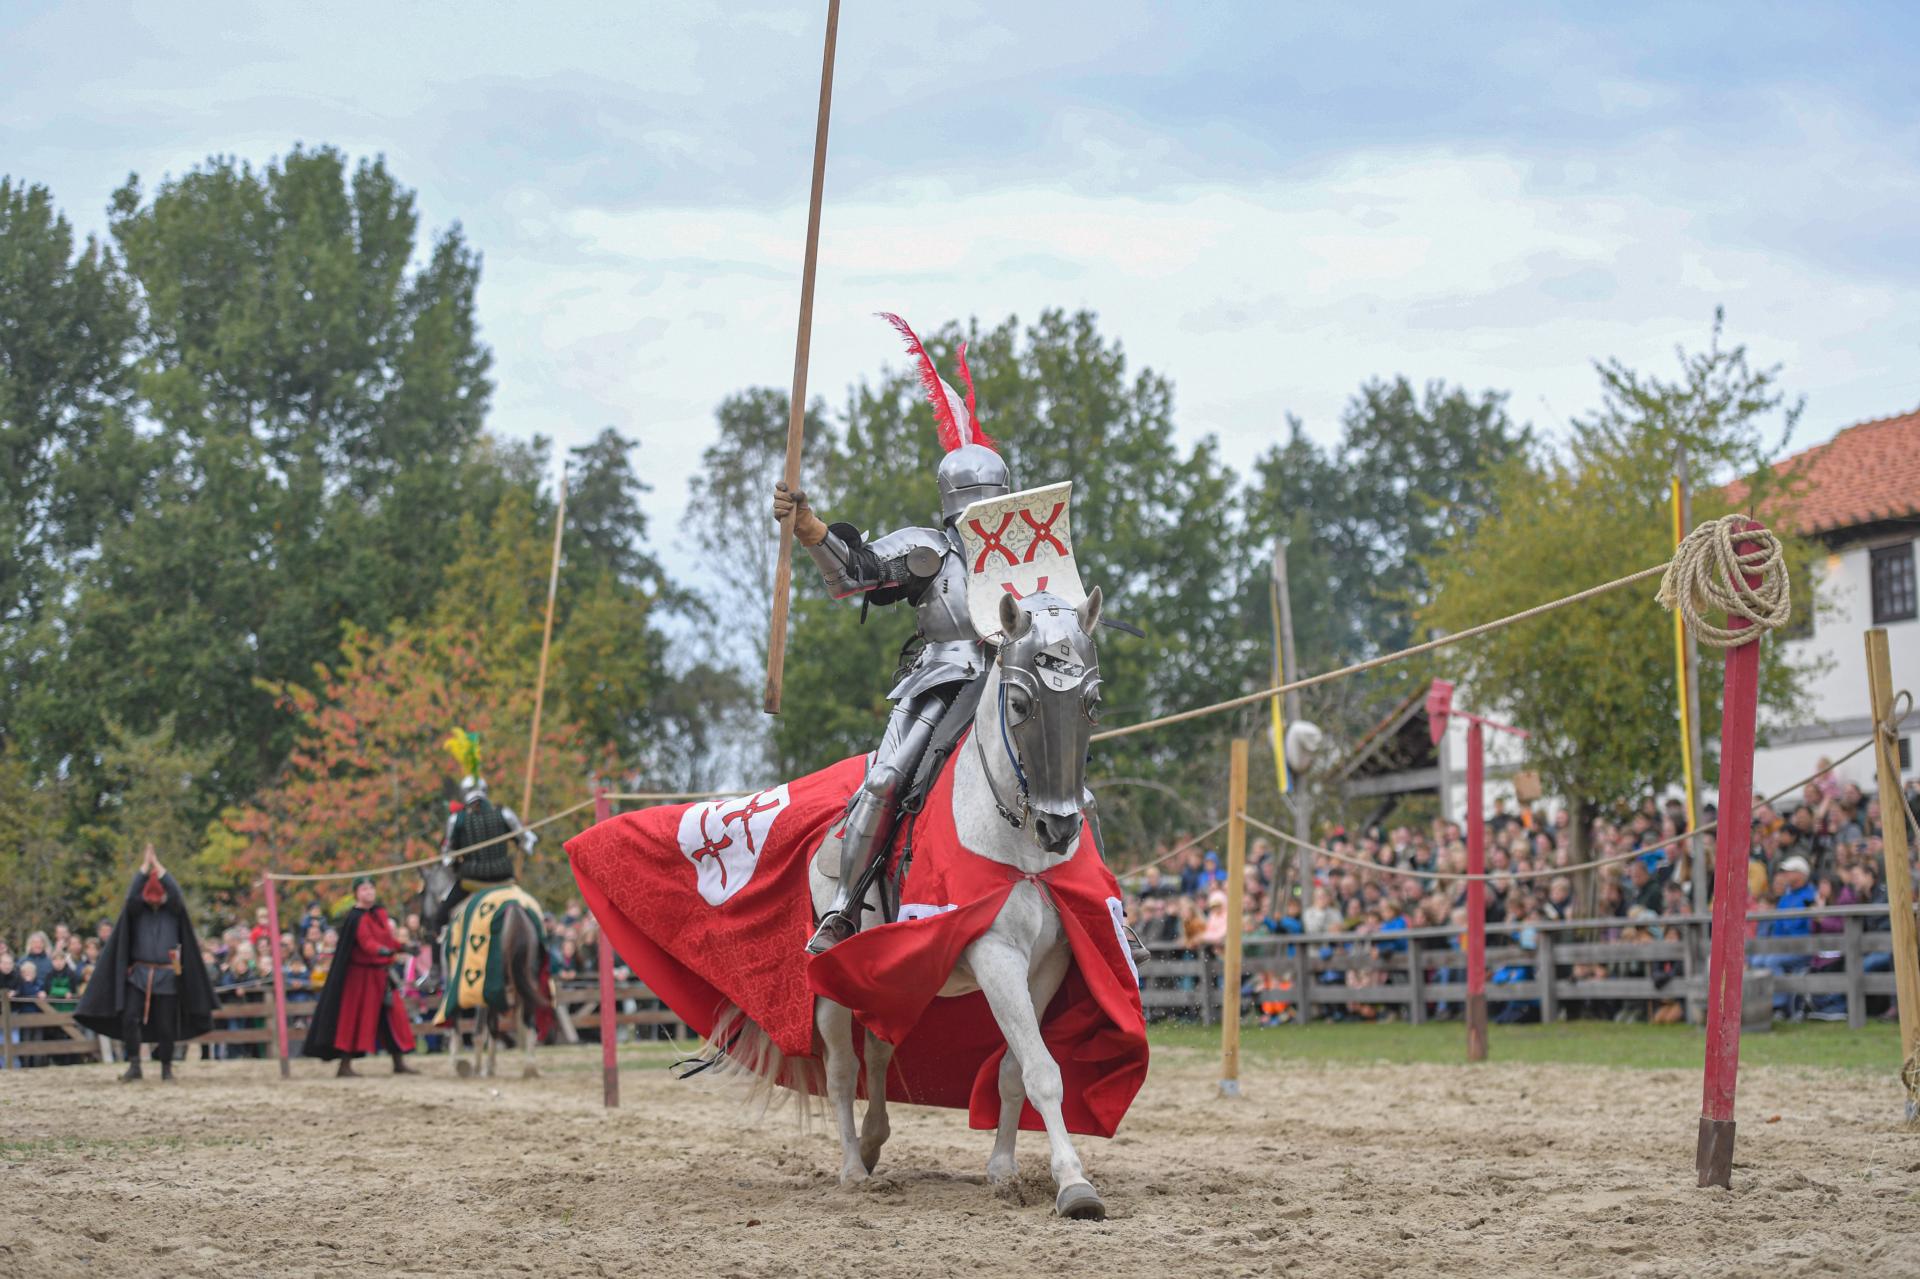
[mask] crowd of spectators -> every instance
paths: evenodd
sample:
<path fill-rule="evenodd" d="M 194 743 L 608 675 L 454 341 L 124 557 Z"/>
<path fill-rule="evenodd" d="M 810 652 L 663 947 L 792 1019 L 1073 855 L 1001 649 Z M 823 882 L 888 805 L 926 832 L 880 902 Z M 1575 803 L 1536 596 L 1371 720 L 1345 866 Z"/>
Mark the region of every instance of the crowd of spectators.
<path fill-rule="evenodd" d="M 1410 942 L 1390 935 L 1412 929 L 1454 929 L 1454 936 L 1416 936 L 1423 974 L 1435 983 L 1462 979 L 1459 931 L 1466 923 L 1466 883 L 1441 877 L 1467 871 L 1467 846 L 1460 822 L 1437 820 L 1427 824 L 1325 829 L 1318 843 L 1334 855 L 1306 853 L 1310 881 L 1300 889 L 1293 858 L 1263 838 L 1252 841 L 1244 871 L 1243 916 L 1249 936 L 1309 936 L 1312 953 L 1330 964 L 1315 980 L 1360 989 L 1389 979 L 1359 957 L 1403 954 Z M 1536 950 L 1539 925 L 1579 919 L 1600 921 L 1581 940 L 1644 942 L 1664 939 L 1663 918 L 1693 913 L 1692 863 L 1687 851 L 1685 804 L 1648 797 L 1634 810 L 1596 818 L 1580 862 L 1619 859 L 1590 870 L 1576 867 L 1566 809 L 1494 802 L 1486 824 L 1486 921 L 1495 927 L 1489 943 Z M 1878 799 L 1831 772 L 1787 806 L 1756 805 L 1748 878 L 1750 910 L 1793 910 L 1886 902 L 1882 816 Z M 1226 940 L 1228 901 L 1224 855 L 1218 848 L 1192 847 L 1178 834 L 1150 854 L 1148 868 L 1124 879 L 1129 917 L 1149 948 L 1175 957 L 1219 950 Z M 1649 1001 L 1568 1001 L 1562 1015 L 1677 1021 L 1685 1013 L 1678 999 Z M 1256 971 L 1241 994 L 1263 1021 L 1276 1024 L 1300 1016 L 1283 974 Z M 1495 970 L 1490 994 L 1499 1020 L 1537 1019 L 1537 1001 L 1499 998 L 1499 987 L 1532 978 L 1532 967 L 1513 963 Z M 1755 966 L 1779 973 L 1835 969 L 1843 962 L 1837 940 L 1833 951 L 1810 955 L 1756 954 Z M 1578 978 L 1649 974 L 1661 986 L 1678 966 L 1662 962 L 1564 966 L 1561 974 Z M 1834 994 L 1799 1002 L 1779 995 L 1775 1007 L 1781 1016 L 1843 1019 L 1846 997 Z M 1843 932 L 1844 919 L 1797 917 L 1759 923 L 1762 937 Z M 1890 969 L 1885 916 L 1864 921 L 1869 934 L 1865 971 Z M 1360 999 L 1315 1011 L 1339 1019 L 1392 1019 L 1395 1009 Z M 1459 1014 L 1456 1007 L 1435 1003 L 1425 1010 L 1435 1018 Z M 1920 812 L 1920 782 L 1908 787 L 1908 804 Z M 1710 804 L 1702 820 L 1716 820 Z"/>
<path fill-rule="evenodd" d="M 333 965 L 339 940 L 335 923 L 351 905 L 350 899 L 328 901 L 316 896 L 304 902 L 287 902 L 294 924 L 280 934 L 278 947 L 270 946 L 267 912 L 263 906 L 202 933 L 200 957 L 221 1004 L 236 1003 L 273 983 L 273 965 L 280 962 L 290 1003 L 319 991 Z M 73 1012 L 87 983 L 94 978 L 96 962 L 113 924 L 104 918 L 83 934 L 66 921 L 29 933 L 16 951 L 7 937 L 0 935 L 0 996 L 10 996 L 23 1011 Z M 545 915 L 551 975 L 556 982 L 592 979 L 597 972 L 598 927 L 575 899 L 559 913 Z M 420 944 L 423 932 L 419 915 L 409 910 L 393 929 L 403 948 L 394 958 L 393 985 L 406 996 L 414 1021 L 424 1027 L 437 1005 L 438 976 L 431 946 Z M 268 1051 L 262 1043 L 197 1045 L 201 1056 L 211 1058 L 260 1057 Z M 215 1030 L 257 1029 L 261 1018 L 216 1018 Z M 92 1055 L 26 1058 L 22 1064 L 54 1064 L 95 1059 Z M 35 1027 L 11 1031 L 15 1044 L 56 1034 Z M 444 1047 L 445 1035 L 426 1035 L 429 1051 Z"/>
<path fill-rule="evenodd" d="M 1244 872 L 1244 917 L 1249 935 L 1303 936 L 1325 968 L 1315 979 L 1352 988 L 1355 1000 L 1323 1009 L 1332 1018 L 1392 1019 L 1396 1010 L 1365 998 L 1364 989 L 1393 979 L 1358 959 L 1417 950 L 1429 981 L 1458 981 L 1463 973 L 1458 932 L 1465 925 L 1465 883 L 1435 874 L 1466 872 L 1468 851 L 1460 823 L 1438 819 L 1428 824 L 1325 830 L 1320 843 L 1336 856 L 1308 854 L 1311 880 L 1303 893 L 1271 840 L 1253 840 Z M 1494 802 L 1487 824 L 1486 920 L 1496 928 L 1493 943 L 1536 949 L 1538 924 L 1583 919 L 1599 921 L 1584 939 L 1631 942 L 1661 940 L 1665 918 L 1694 911 L 1687 844 L 1662 846 L 1686 831 L 1684 804 L 1648 797 L 1635 810 L 1594 820 L 1585 860 L 1620 859 L 1598 869 L 1576 869 L 1566 809 Z M 1748 873 L 1749 904 L 1756 910 L 1886 904 L 1882 815 L 1877 797 L 1831 772 L 1786 806 L 1756 805 Z M 339 940 L 334 924 L 349 903 L 315 898 L 289 904 L 295 922 L 271 947 L 265 908 L 205 932 L 199 957 L 223 1003 L 270 985 L 276 961 L 296 998 L 323 986 Z M 1220 950 L 1227 937 L 1226 869 L 1220 849 L 1195 846 L 1169 856 L 1189 839 L 1177 836 L 1153 852 L 1148 868 L 1125 879 L 1128 915 L 1148 947 L 1174 957 Z M 17 950 L 0 936 L 0 993 L 55 1012 L 71 1012 L 93 971 L 112 924 L 105 919 L 84 930 L 64 921 L 28 934 Z M 556 982 L 591 979 L 597 970 L 598 928 L 576 899 L 546 918 L 550 970 Z M 407 912 L 394 929 L 404 948 L 394 961 L 394 981 L 422 1023 L 431 1016 L 435 968 L 417 913 Z M 1241 993 L 1265 1023 L 1296 1020 L 1300 1011 L 1284 975 L 1260 971 Z M 1564 1003 L 1563 1015 L 1676 1020 L 1682 1014 L 1678 1000 Z M 1754 955 L 1754 966 L 1776 973 L 1834 970 L 1844 962 L 1838 941 L 1830 952 Z M 1498 998 L 1499 987 L 1531 978 L 1530 966 L 1511 963 L 1492 975 L 1492 1001 L 1504 1021 L 1538 1018 L 1537 1001 Z M 1774 919 L 1757 925 L 1762 936 L 1838 935 L 1845 920 L 1830 916 Z M 1778 996 L 1780 1016 L 1844 1019 L 1844 995 L 1823 995 L 1802 1003 Z M 1568 966 L 1572 977 L 1653 974 L 1657 985 L 1675 966 L 1666 960 L 1644 964 Z M 1886 917 L 1868 917 L 1864 971 L 1890 970 Z M 261 1056 L 264 1044 L 200 1044 L 205 1057 Z M 1411 929 L 1453 929 L 1455 934 L 1394 938 Z M 227 1017 L 215 1029 L 253 1028 L 261 1022 Z M 1426 1010 L 1434 1018 L 1458 1015 L 1458 1008 L 1439 1002 Z M 1908 805 L 1920 813 L 1920 783 L 1909 783 Z M 15 1029 L 16 1042 L 45 1032 Z M 443 1036 L 427 1035 L 429 1048 L 442 1046 Z"/>

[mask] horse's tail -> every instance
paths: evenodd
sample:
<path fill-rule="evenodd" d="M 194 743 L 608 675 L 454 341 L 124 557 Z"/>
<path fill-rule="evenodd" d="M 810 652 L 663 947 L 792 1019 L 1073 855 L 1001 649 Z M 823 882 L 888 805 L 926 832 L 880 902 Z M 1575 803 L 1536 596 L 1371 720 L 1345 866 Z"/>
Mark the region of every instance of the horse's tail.
<path fill-rule="evenodd" d="M 542 953 L 539 943 L 539 930 L 530 912 L 517 903 L 510 903 L 502 941 L 508 948 L 508 979 L 518 993 L 527 1012 L 552 1012 L 554 1002 L 541 978 Z"/>
<path fill-rule="evenodd" d="M 804 1129 L 826 1088 L 821 1063 L 809 1057 L 788 1057 L 760 1025 L 730 1002 L 722 1006 L 712 1030 L 695 1061 L 701 1063 L 682 1075 L 711 1072 L 714 1077 L 734 1080 L 744 1085 L 743 1103 L 761 1120 L 778 1111 L 792 1098 L 799 1098 L 797 1119 Z"/>

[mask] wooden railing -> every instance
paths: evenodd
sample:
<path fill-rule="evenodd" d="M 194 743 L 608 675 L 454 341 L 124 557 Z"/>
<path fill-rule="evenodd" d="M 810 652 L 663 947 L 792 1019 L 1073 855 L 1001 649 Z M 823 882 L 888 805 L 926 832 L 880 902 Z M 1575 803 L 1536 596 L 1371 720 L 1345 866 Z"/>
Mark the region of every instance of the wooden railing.
<path fill-rule="evenodd" d="M 1488 997 L 1496 1012 L 1511 1001 L 1538 1002 L 1541 1020 L 1553 1021 L 1569 1001 L 1685 1001 L 1689 1020 L 1699 1020 L 1705 1000 L 1710 916 L 1688 915 L 1653 918 L 1488 924 L 1488 974 L 1510 968 L 1531 970 L 1522 980 L 1488 984 Z M 1444 927 L 1378 933 L 1262 934 L 1245 939 L 1243 1003 L 1280 1002 L 1311 1013 L 1349 1004 L 1388 1006 L 1416 1024 L 1429 1019 L 1435 1006 L 1460 1005 L 1466 996 L 1462 928 Z M 1747 937 L 1748 963 L 1763 955 L 1837 955 L 1838 968 L 1771 975 L 1772 990 L 1784 995 L 1843 995 L 1850 1027 L 1865 1026 L 1867 998 L 1895 994 L 1894 973 L 1865 971 L 1866 955 L 1891 950 L 1892 933 L 1867 929 L 1869 921 L 1888 918 L 1882 905 L 1750 912 L 1749 924 L 1799 918 L 1841 918 L 1843 931 L 1794 937 Z M 1154 957 L 1141 967 L 1142 1000 L 1150 1016 L 1176 1016 L 1214 1025 L 1221 1015 L 1223 958 L 1208 947 L 1156 946 Z M 1606 934 L 1627 929 L 1659 928 L 1661 937 L 1642 941 L 1608 940 Z M 1380 974 L 1380 983 L 1357 986 L 1322 979 L 1331 974 Z M 1253 990 L 1261 974 L 1273 974 L 1287 981 L 1286 990 Z M 1575 978 L 1570 970 L 1575 966 L 1606 966 L 1609 976 Z M 1674 965 L 1672 978 L 1657 980 L 1654 965 Z M 1517 944 L 1523 931 L 1535 935 L 1533 948 Z"/>
<path fill-rule="evenodd" d="M 0 1068 L 9 1068 L 31 1058 L 78 1057 L 103 1061 L 119 1057 L 118 1043 L 90 1034 L 75 1023 L 70 1012 L 56 1010 L 45 997 L 25 998 L 0 992 Z M 195 1044 L 264 1045 L 266 1056 L 274 1056 L 274 1008 L 271 987 L 215 989 L 214 1030 L 190 1042 Z M 580 1043 L 581 1031 L 597 1031 L 604 1024 L 597 982 L 563 982 L 556 987 L 555 1042 Z M 642 982 L 626 981 L 614 985 L 615 1002 L 622 1006 L 613 1018 L 615 1026 L 682 1026 L 679 1020 Z M 291 1053 L 298 1056 L 300 1043 L 319 997 L 316 990 L 289 991 L 287 1002 Z M 418 1033 L 453 1034 L 452 1026 L 436 1030 L 423 1024 L 436 1011 L 439 1001 L 410 993 L 403 997 L 414 1016 Z M 474 1018 L 469 1013 L 461 1019 L 461 1033 L 471 1032 Z M 34 1037 L 12 1042 L 21 1031 L 34 1031 Z"/>

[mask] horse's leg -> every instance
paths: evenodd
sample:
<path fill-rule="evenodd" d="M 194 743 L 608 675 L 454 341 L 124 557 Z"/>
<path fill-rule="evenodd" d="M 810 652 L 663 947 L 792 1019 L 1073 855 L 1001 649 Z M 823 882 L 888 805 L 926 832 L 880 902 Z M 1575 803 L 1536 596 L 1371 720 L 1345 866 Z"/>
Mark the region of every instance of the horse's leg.
<path fill-rule="evenodd" d="M 988 1184 L 999 1185 L 1012 1181 L 1017 1175 L 1015 1144 L 1026 1096 L 1022 1081 L 1020 1061 L 1010 1049 L 1003 1055 L 998 1072 L 998 1088 L 1001 1106 L 994 1145 L 987 1166 Z"/>
<path fill-rule="evenodd" d="M 1104 1219 L 1105 1207 L 1086 1176 L 1062 1116 L 1063 1079 L 1042 1038 L 1031 983 L 1033 975 L 1027 953 L 1007 938 L 991 930 L 968 948 L 968 963 L 1013 1054 L 1019 1060 L 1025 1095 L 1045 1122 L 1051 1150 L 1050 1167 L 1057 1189 L 1055 1210 L 1064 1216 L 1083 1219 Z"/>
<path fill-rule="evenodd" d="M 1019 1059 L 1010 1049 L 1002 1058 L 998 1074 L 998 1082 L 1001 1106 L 994 1147 L 988 1163 L 987 1175 L 990 1184 L 999 1185 L 1017 1178 L 1016 1141 L 1026 1096 Z M 1062 947 L 1051 952 L 1029 979 L 1029 989 L 1033 1005 L 1037 1012 L 1047 1007 L 1065 974 L 1070 953 Z"/>
<path fill-rule="evenodd" d="M 887 1109 L 886 1082 L 894 1046 L 869 1032 L 865 1037 L 865 1056 L 868 1102 L 862 1126 L 859 1147 L 863 1165 L 869 1173 L 876 1167 L 881 1149 L 890 1135 L 890 1126 Z"/>
<path fill-rule="evenodd" d="M 495 1077 L 497 1072 L 497 1052 L 501 1032 L 497 1015 L 490 1007 L 486 1013 L 488 1030 L 487 1043 L 487 1054 L 485 1068 L 485 1076 L 490 1079 Z"/>
<path fill-rule="evenodd" d="M 846 1186 L 864 1181 L 868 1175 L 855 1125 L 854 1107 L 859 1061 L 854 1049 L 851 1011 L 827 999 L 815 999 L 815 1025 L 823 1043 L 829 1104 L 833 1111 L 841 1141 L 843 1158 L 839 1184 Z"/>

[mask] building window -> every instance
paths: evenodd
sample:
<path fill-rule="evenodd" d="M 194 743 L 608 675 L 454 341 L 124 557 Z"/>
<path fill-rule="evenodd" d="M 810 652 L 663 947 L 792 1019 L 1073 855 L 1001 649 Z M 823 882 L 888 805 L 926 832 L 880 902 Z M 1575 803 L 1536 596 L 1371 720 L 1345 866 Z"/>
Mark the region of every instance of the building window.
<path fill-rule="evenodd" d="M 1876 625 L 1914 619 L 1917 614 L 1913 543 L 1909 541 L 1898 545 L 1873 549 L 1871 553 L 1871 587 L 1873 620 Z"/>

